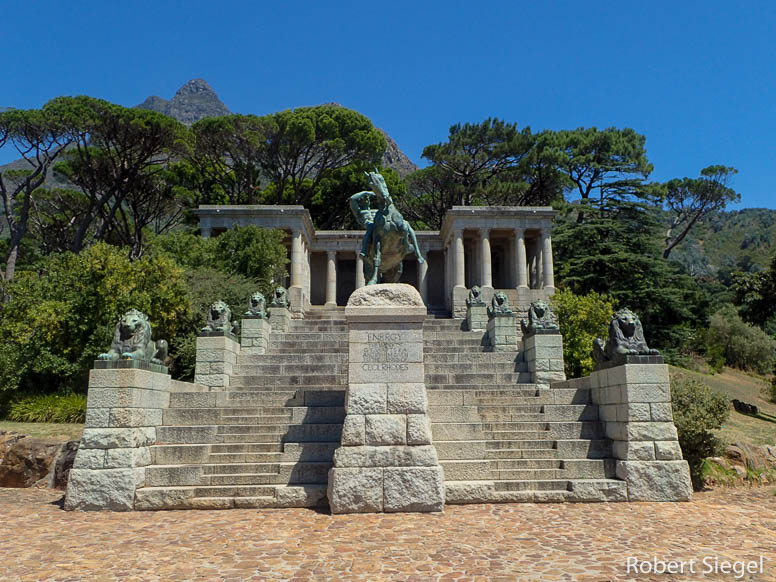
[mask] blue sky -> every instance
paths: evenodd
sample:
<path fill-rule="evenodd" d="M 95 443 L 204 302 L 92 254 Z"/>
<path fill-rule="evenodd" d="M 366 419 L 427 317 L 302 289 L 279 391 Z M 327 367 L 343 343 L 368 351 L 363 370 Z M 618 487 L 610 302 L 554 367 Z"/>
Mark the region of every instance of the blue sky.
<path fill-rule="evenodd" d="M 417 164 L 424 145 L 445 140 L 450 125 L 495 116 L 537 130 L 598 126 L 632 127 L 647 136 L 648 157 L 655 167 L 651 180 L 695 175 L 709 164 L 734 165 L 739 171 L 733 186 L 743 194 L 742 207 L 776 207 L 776 3 L 772 2 L 663 1 L 575 2 L 378 2 L 169 2 L 48 2 L 5 0 L 2 7 L 0 107 L 36 108 L 55 96 L 85 94 L 132 106 L 153 94 L 169 99 L 187 79 L 204 77 L 233 112 L 264 114 L 282 109 L 333 101 L 362 112 L 387 131 Z"/>

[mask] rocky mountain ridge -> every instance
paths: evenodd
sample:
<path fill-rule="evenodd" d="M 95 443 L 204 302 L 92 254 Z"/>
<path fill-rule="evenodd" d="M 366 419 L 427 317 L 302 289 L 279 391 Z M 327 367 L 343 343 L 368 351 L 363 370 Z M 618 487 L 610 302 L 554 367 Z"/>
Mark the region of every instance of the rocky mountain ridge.
<path fill-rule="evenodd" d="M 172 117 L 188 126 L 203 118 L 224 116 L 232 113 L 221 100 L 209 84 L 203 79 L 193 79 L 184 84 L 169 101 L 157 96 L 151 96 L 135 107 L 159 112 Z M 394 140 L 382 128 L 376 128 L 383 134 L 386 139 L 388 146 L 382 160 L 382 166 L 394 169 L 403 177 L 419 168 L 404 154 Z M 342 106 L 338 103 L 328 103 L 332 105 Z"/>

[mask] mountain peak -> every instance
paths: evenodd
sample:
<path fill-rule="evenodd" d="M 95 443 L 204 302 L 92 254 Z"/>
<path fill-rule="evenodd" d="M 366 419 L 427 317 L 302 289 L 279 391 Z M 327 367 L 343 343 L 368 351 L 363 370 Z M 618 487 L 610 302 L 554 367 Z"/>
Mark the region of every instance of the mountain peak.
<path fill-rule="evenodd" d="M 176 119 L 186 125 L 190 125 L 203 118 L 230 115 L 230 111 L 223 103 L 209 84 L 203 79 L 198 78 L 189 81 L 179 88 L 173 98 L 169 101 L 157 96 L 152 96 L 136 107 L 163 113 Z"/>
<path fill-rule="evenodd" d="M 204 79 L 198 78 L 189 81 L 180 87 L 173 98 L 173 100 L 180 97 L 184 97 L 188 95 L 197 94 L 209 94 L 218 99 L 217 95 L 210 85 Z"/>

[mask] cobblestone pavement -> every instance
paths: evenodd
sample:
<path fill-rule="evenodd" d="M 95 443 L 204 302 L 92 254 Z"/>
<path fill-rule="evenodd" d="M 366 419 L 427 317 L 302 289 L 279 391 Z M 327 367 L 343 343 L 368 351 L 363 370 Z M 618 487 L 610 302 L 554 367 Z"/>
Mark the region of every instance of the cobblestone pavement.
<path fill-rule="evenodd" d="M 0 489 L 0 581 L 56 580 L 61 581 L 102 580 L 150 581 L 163 580 L 295 580 L 405 580 L 538 581 L 561 580 L 776 580 L 776 496 L 772 488 L 719 490 L 697 494 L 691 503 L 523 504 L 448 506 L 443 514 L 362 515 L 336 516 L 305 509 L 97 513 L 66 512 L 61 509 L 62 493 L 52 490 Z M 700 561 L 695 567 L 697 574 L 672 575 L 626 574 L 628 556 L 644 560 L 702 560 L 706 555 L 729 561 L 765 559 L 764 572 L 737 578 L 735 572 L 703 575 Z"/>

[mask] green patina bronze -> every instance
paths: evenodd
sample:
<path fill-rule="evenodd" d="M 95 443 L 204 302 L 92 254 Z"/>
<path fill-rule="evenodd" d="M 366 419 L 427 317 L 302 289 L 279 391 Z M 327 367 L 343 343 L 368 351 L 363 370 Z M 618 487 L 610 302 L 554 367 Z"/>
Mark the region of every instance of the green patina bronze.
<path fill-rule="evenodd" d="M 419 263 L 425 262 L 421 254 L 415 233 L 411 226 L 396 208 L 394 204 L 382 175 L 376 171 L 367 173 L 372 191 L 364 191 L 354 194 L 350 199 L 350 207 L 359 225 L 367 230 L 362 241 L 361 255 L 364 259 L 364 275 L 367 286 L 381 282 L 390 283 L 399 282 L 403 268 L 402 261 L 407 254 L 416 254 Z M 377 209 L 371 208 L 373 198 Z"/>

